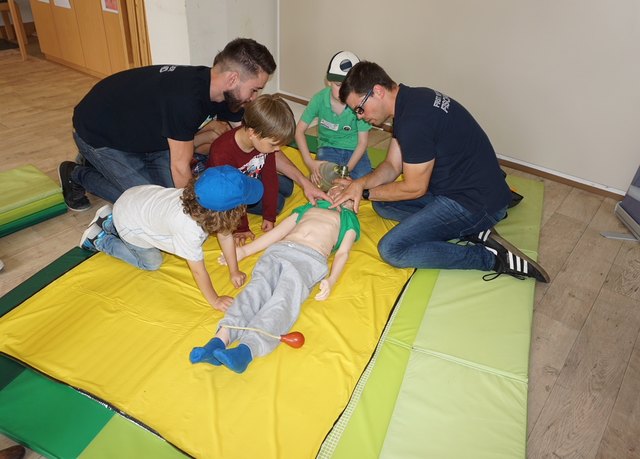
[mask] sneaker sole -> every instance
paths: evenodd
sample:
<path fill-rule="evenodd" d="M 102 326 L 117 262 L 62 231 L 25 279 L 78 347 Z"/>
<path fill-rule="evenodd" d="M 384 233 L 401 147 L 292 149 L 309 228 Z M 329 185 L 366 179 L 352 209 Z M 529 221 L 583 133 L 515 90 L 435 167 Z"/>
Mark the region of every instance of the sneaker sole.
<path fill-rule="evenodd" d="M 512 244 L 497 233 L 496 229 L 492 229 L 491 233 L 488 238 L 490 240 L 494 240 L 495 242 L 514 254 L 523 259 L 529 264 L 535 268 L 543 277 L 545 283 L 550 283 L 550 277 L 548 273 L 535 261 L 525 254 L 519 249 Z"/>
<path fill-rule="evenodd" d="M 92 245 L 91 249 L 84 246 L 84 244 L 91 236 L 91 232 L 95 225 L 93 224 L 92 224 L 84 231 L 81 237 L 80 243 L 78 245 L 80 248 L 94 252 L 98 252 L 98 250 L 91 244 Z"/>
<path fill-rule="evenodd" d="M 67 209 L 70 211 L 75 212 L 81 213 L 79 212 L 84 212 L 90 209 L 91 207 L 91 206 L 84 208 L 77 208 L 69 207 L 65 202 L 65 205 L 67 205 Z"/>

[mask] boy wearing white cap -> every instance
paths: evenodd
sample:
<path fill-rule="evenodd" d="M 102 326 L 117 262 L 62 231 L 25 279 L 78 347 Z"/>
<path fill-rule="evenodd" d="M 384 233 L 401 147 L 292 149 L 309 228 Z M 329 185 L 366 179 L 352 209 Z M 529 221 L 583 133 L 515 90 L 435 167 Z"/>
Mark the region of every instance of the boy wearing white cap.
<path fill-rule="evenodd" d="M 367 153 L 368 135 L 371 125 L 363 120 L 359 120 L 355 113 L 340 100 L 339 95 L 340 87 L 351 67 L 359 62 L 358 56 L 349 51 L 340 51 L 334 55 L 330 61 L 327 71 L 326 78 L 328 85 L 313 96 L 302 115 L 296 127 L 295 139 L 304 161 L 311 172 L 311 180 L 317 184 L 321 183 L 320 165 L 325 161 L 333 162 L 341 166 L 347 166 L 352 178 L 359 178 L 371 172 L 371 164 Z M 305 131 L 316 117 L 318 121 L 318 148 L 315 161 L 311 156 L 306 139 Z"/>
<path fill-rule="evenodd" d="M 246 211 L 246 205 L 255 203 L 262 198 L 263 186 L 259 180 L 246 176 L 232 166 L 222 166 L 208 169 L 196 179 L 192 179 L 184 189 L 166 188 L 155 185 L 141 185 L 128 189 L 117 199 L 112 208 L 108 205 L 101 207 L 81 238 L 80 247 L 87 250 L 103 252 L 145 270 L 158 270 L 162 263 L 162 252 L 172 253 L 186 260 L 197 284 L 207 301 L 216 309 L 225 311 L 234 299 L 228 296 L 219 296 L 213 286 L 205 265 L 202 245 L 208 236 L 215 233 L 225 257 L 232 261 L 228 264 L 232 284 L 237 288 L 244 284 L 247 275 L 239 270 L 232 233 L 237 228 L 241 217 Z"/>

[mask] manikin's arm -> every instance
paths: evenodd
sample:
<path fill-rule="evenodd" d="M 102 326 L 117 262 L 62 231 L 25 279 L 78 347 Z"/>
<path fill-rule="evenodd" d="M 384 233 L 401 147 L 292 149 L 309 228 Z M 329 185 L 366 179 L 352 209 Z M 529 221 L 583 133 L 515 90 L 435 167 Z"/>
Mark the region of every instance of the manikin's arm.
<path fill-rule="evenodd" d="M 247 245 L 241 246 L 237 246 L 235 251 L 238 262 L 245 258 L 265 249 L 274 243 L 279 241 L 286 237 L 296 224 L 297 214 L 292 214 L 277 225 L 270 231 L 262 235 Z M 227 264 L 227 260 L 224 254 L 220 258 L 219 256 L 218 262 L 223 265 Z"/>
<path fill-rule="evenodd" d="M 194 144 L 193 140 L 189 141 L 179 141 L 169 138 L 168 141 L 170 153 L 170 167 L 175 188 L 184 188 L 192 177 L 191 166 L 191 161 L 193 157 L 194 148 Z"/>
<path fill-rule="evenodd" d="M 329 197 L 309 180 L 282 151 L 275 152 L 276 158 L 276 167 L 277 171 L 288 177 L 298 184 L 302 188 L 305 195 L 310 202 L 315 205 L 317 200 L 320 199 L 330 201 Z"/>
<path fill-rule="evenodd" d="M 349 257 L 350 251 L 356 239 L 356 232 L 353 230 L 348 230 L 345 234 L 338 250 L 335 254 L 331 269 L 329 276 L 321 281 L 319 286 L 320 290 L 315 297 L 316 300 L 325 300 L 330 295 L 332 288 L 335 284 L 340 276 L 344 268 Z"/>
<path fill-rule="evenodd" d="M 204 262 L 204 260 L 196 261 L 186 260 L 196 283 L 205 298 L 212 307 L 223 312 L 231 305 L 233 298 L 226 296 L 218 296 L 218 295 L 214 288 Z"/>

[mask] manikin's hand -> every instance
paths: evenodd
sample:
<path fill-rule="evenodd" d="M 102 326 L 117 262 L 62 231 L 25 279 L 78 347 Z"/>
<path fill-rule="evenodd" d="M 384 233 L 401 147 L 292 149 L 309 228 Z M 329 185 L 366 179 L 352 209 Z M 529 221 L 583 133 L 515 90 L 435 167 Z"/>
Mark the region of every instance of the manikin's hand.
<path fill-rule="evenodd" d="M 316 294 L 315 299 L 320 301 L 323 300 L 327 299 L 331 292 L 331 284 L 328 279 L 324 279 L 320 282 L 319 287 L 319 292 Z"/>
<path fill-rule="evenodd" d="M 238 271 L 230 273 L 230 279 L 235 288 L 238 288 L 242 286 L 245 282 L 247 277 L 245 273 L 241 271 Z"/>
<path fill-rule="evenodd" d="M 225 312 L 232 303 L 233 302 L 233 298 L 229 296 L 218 296 L 218 297 L 212 305 L 214 309 L 224 312 Z"/>
<path fill-rule="evenodd" d="M 263 219 L 261 228 L 263 232 L 267 232 L 273 229 L 274 227 L 274 222 L 268 221 L 270 220 L 265 220 Z"/>
<path fill-rule="evenodd" d="M 236 246 L 241 246 L 247 243 L 255 238 L 255 235 L 249 230 L 250 231 L 240 232 L 234 233 L 233 235 Z"/>

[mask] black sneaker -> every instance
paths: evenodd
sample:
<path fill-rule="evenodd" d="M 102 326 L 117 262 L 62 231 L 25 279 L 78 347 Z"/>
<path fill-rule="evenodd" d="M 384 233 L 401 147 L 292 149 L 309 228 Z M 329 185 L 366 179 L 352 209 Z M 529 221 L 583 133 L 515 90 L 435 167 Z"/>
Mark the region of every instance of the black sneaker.
<path fill-rule="evenodd" d="M 470 242 L 476 244 L 486 245 L 489 238 L 492 233 L 498 234 L 494 229 L 489 229 L 479 233 L 465 236 L 459 239 L 462 241 Z"/>
<path fill-rule="evenodd" d="M 519 279 L 524 279 L 527 277 L 532 277 L 541 282 L 548 283 L 550 280 L 550 276 L 539 264 L 529 257 L 508 241 L 498 234 L 495 229 L 490 229 L 464 238 L 460 240 L 482 245 L 488 250 L 496 255 L 496 263 L 494 267 L 495 273 L 484 275 L 483 279 L 487 281 L 492 280 L 503 274 L 507 274 Z"/>
<path fill-rule="evenodd" d="M 80 185 L 71 180 L 71 175 L 77 164 L 71 161 L 64 161 L 59 165 L 58 172 L 64 200 L 68 208 L 73 211 L 85 211 L 91 207 L 90 201 L 88 199 L 85 194 L 85 189 Z"/>

